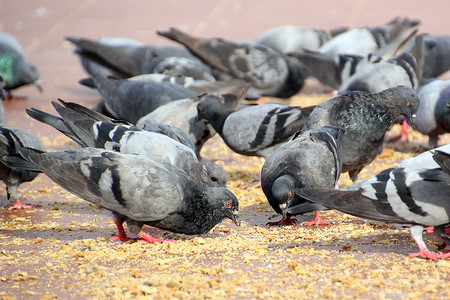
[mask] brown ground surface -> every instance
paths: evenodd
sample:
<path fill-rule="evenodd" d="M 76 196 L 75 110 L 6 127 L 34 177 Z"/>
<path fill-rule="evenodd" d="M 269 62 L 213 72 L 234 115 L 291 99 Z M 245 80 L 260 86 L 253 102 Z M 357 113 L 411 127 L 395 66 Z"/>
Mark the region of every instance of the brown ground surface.
<path fill-rule="evenodd" d="M 229 175 L 229 186 L 239 199 L 242 226 L 238 228 L 228 221 L 218 225 L 210 233 L 195 237 L 171 234 L 146 226 L 145 231 L 156 236 L 177 239 L 176 243 L 152 245 L 141 243 L 109 243 L 108 238 L 115 233 L 115 227 L 108 212 L 70 194 L 54 184 L 46 176 L 39 176 L 35 181 L 21 186 L 20 193 L 25 202 L 38 205 L 37 209 L 17 211 L 0 210 L 0 297 L 21 299 L 140 298 L 271 298 L 298 298 L 449 299 L 450 261 L 432 261 L 408 258 L 408 253 L 418 250 L 406 231 L 399 226 L 366 221 L 333 211 L 324 212 L 322 217 L 334 225 L 311 228 L 301 225 L 312 216 L 298 216 L 299 225 L 273 228 L 264 225 L 270 220 L 279 218 L 273 212 L 260 189 L 248 189 L 245 184 L 258 178 L 263 159 L 240 156 L 228 150 L 219 137 L 215 137 L 204 148 L 203 157 L 224 166 Z M 50 101 L 59 98 L 92 106 L 98 101 L 98 94 L 78 85 L 77 80 L 85 76 L 71 45 L 64 41 L 64 36 L 73 35 L 94 38 L 113 36 L 131 37 L 150 44 L 169 44 L 154 34 L 155 30 L 175 26 L 202 36 L 219 36 L 238 41 L 249 39 L 267 28 L 287 24 L 293 24 L 317 28 L 330 28 L 341 25 L 356 26 L 381 24 L 399 15 L 422 19 L 421 31 L 438 34 L 448 34 L 450 1 L 436 1 L 426 5 L 421 1 L 341 1 L 337 4 L 324 0 L 301 4 L 297 1 L 118 1 L 82 0 L 64 1 L 39 1 L 17 0 L 0 2 L 0 29 L 15 34 L 23 44 L 28 58 L 40 68 L 44 86 L 43 95 L 31 86 L 20 89 L 15 93 L 29 97 L 27 101 L 5 102 L 5 124 L 29 130 L 42 138 L 49 150 L 61 150 L 75 145 L 55 131 L 28 118 L 23 110 L 28 106 L 52 112 Z M 367 177 L 425 150 L 426 137 L 412 132 L 412 143 L 388 144 L 386 152 L 363 172 L 362 177 Z M 326 89 L 311 80 L 301 94 L 283 103 L 305 105 L 327 99 Z M 425 238 L 432 251 L 437 251 L 440 243 L 430 235 Z M 0 203 L 6 203 L 6 194 L 3 188 L 0 192 Z M 346 187 L 350 182 L 344 175 L 339 184 Z M 450 142 L 450 135 L 445 135 L 440 144 Z M 388 135 L 400 130 L 396 125 Z M 279 99 L 264 99 L 269 103 Z"/>

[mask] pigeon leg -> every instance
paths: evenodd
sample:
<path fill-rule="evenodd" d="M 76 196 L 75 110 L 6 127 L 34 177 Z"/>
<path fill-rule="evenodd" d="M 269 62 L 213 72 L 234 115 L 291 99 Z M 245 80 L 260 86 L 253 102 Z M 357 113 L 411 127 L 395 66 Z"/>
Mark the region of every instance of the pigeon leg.
<path fill-rule="evenodd" d="M 33 208 L 37 207 L 35 205 L 25 204 L 20 201 L 20 199 L 18 199 L 14 198 L 15 204 L 9 207 L 8 210 L 21 209 L 29 208 Z"/>
<path fill-rule="evenodd" d="M 419 256 L 424 258 L 428 258 L 432 260 L 437 260 L 435 259 L 440 258 L 444 255 L 448 254 L 444 254 L 430 253 L 424 241 L 423 240 L 422 231 L 423 233 L 423 227 L 417 225 L 410 228 L 410 232 L 412 237 L 415 241 L 419 248 L 419 252 L 409 254 L 410 257 L 417 257 Z"/>
<path fill-rule="evenodd" d="M 325 222 L 320 219 L 319 215 L 319 211 L 315 211 L 315 217 L 313 221 L 305 223 L 306 226 L 319 225 L 329 225 L 332 223 L 328 222 Z"/>
<path fill-rule="evenodd" d="M 261 187 L 261 180 L 258 180 L 258 181 L 251 183 L 246 184 L 246 187 L 249 188 L 257 188 Z"/>
<path fill-rule="evenodd" d="M 113 218 L 115 224 L 116 224 L 118 231 L 118 235 L 110 238 L 110 241 L 113 242 L 117 240 L 120 240 L 125 242 L 134 239 L 127 237 L 127 236 L 123 227 L 122 223 L 116 215 L 114 215 Z"/>
<path fill-rule="evenodd" d="M 285 216 L 287 217 L 283 217 L 280 221 L 273 222 L 269 222 L 265 225 L 274 226 L 279 226 L 294 225 L 296 223 L 296 219 L 289 217 L 291 216 Z"/>
<path fill-rule="evenodd" d="M 142 231 L 137 234 L 139 236 L 145 241 L 149 243 L 153 243 L 164 242 L 175 242 L 175 240 L 163 239 L 155 238 L 146 233 Z"/>
<path fill-rule="evenodd" d="M 389 139 L 389 142 L 395 142 L 399 140 L 403 135 L 406 137 L 406 141 L 409 142 L 409 136 L 408 129 L 409 125 L 407 124 L 406 120 L 402 120 L 402 128 L 401 132 L 397 135 Z"/>

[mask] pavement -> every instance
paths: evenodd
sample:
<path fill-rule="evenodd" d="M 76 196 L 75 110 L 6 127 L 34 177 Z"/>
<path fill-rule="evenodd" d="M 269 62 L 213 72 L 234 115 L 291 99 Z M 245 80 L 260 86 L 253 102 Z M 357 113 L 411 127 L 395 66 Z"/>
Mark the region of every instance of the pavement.
<path fill-rule="evenodd" d="M 200 36 L 225 38 L 236 42 L 250 40 L 261 32 L 270 28 L 288 24 L 320 29 L 329 29 L 341 26 L 355 27 L 380 25 L 400 16 L 421 19 L 419 31 L 432 34 L 449 34 L 449 20 L 450 1 L 440 0 L 429 2 L 414 0 L 387 1 L 347 0 L 333 1 L 329 0 L 307 1 L 283 0 L 248 0 L 244 1 L 230 0 L 154 0 L 150 1 L 134 0 L 125 1 L 111 0 L 77 0 L 67 1 L 45 0 L 40 1 L 16 0 L 12 1 L 0 1 L 0 30 L 13 34 L 23 45 L 26 57 L 40 69 L 44 92 L 40 93 L 34 86 L 24 87 L 15 91 L 16 95 L 27 96 L 27 101 L 5 101 L 5 124 L 31 131 L 47 142 L 53 150 L 65 146 L 51 143 L 60 136 L 58 132 L 31 119 L 24 112 L 26 107 L 33 107 L 50 112 L 54 112 L 50 102 L 59 98 L 92 107 L 100 99 L 97 93 L 78 84 L 78 80 L 86 76 L 77 57 L 73 52 L 74 46 L 64 40 L 64 36 L 76 36 L 94 39 L 105 37 L 127 37 L 149 44 L 160 45 L 173 43 L 156 35 L 154 31 L 167 29 L 172 26 Z M 0 268 L 0 296 L 18 298 L 39 298 L 48 293 L 31 289 L 30 293 L 24 293 L 17 280 L 11 283 L 10 277 L 2 277 L 2 273 L 17 274 L 18 267 Z M 99 226 L 99 231 L 85 230 L 77 234 L 63 234 L 59 236 L 65 243 L 79 239 L 94 239 L 101 235 L 107 237 L 114 230 L 111 224 L 105 228 Z M 89 297 L 89 293 L 73 295 L 72 282 L 68 285 L 66 279 L 64 292 L 48 282 L 49 294 L 60 298 Z M 44 239 L 43 246 L 52 235 L 48 231 L 33 233 L 16 232 L 0 228 L 5 235 L 19 235 L 25 239 L 36 239 L 36 235 Z M 66 216 L 62 224 L 69 226 L 76 218 L 93 222 L 98 220 L 77 206 L 77 217 Z M 45 194 L 45 187 L 52 184 L 42 176 L 39 181 L 28 185 L 23 189 Z M 51 203 L 57 195 L 68 196 L 60 190 L 41 202 L 45 208 L 56 209 Z M 0 219 L 9 220 L 28 215 L 21 212 L 13 214 L 5 211 L 0 214 Z M 41 251 L 37 249 L 11 247 L 1 251 L 25 251 L 27 255 L 34 256 L 30 251 Z M 436 294 L 425 294 L 443 299 L 449 288 L 441 285 Z M 403 255 L 415 246 L 408 244 L 395 250 Z M 255 298 L 255 293 L 232 294 L 234 298 Z M 89 207 L 103 220 L 109 216 L 104 211 L 98 212 L 97 208 Z M 259 210 L 257 205 L 248 214 L 248 223 Z M 41 221 L 46 220 L 46 210 L 35 213 Z M 0 191 L 0 203 L 6 202 L 6 191 Z M 98 294 L 107 297 L 137 295 L 119 293 L 114 296 L 107 294 Z M 390 295 L 405 297 L 409 295 L 407 291 Z M 256 223 L 262 228 L 266 219 L 257 219 Z M 3 284 L 7 284 L 9 292 L 1 292 Z M 297 270 L 295 266 L 289 266 L 290 271 Z M 350 295 L 362 295 L 351 290 Z M 32 267 L 28 266 L 27 272 L 31 274 Z M 369 298 L 377 297 L 375 291 Z M 319 293 L 322 298 L 328 295 Z M 227 234 L 229 229 L 221 230 Z M 299 244 L 293 244 L 296 250 Z M 54 278 L 48 275 L 46 280 Z M 149 295 L 140 290 L 140 294 Z M 372 249 L 367 252 L 377 252 Z"/>

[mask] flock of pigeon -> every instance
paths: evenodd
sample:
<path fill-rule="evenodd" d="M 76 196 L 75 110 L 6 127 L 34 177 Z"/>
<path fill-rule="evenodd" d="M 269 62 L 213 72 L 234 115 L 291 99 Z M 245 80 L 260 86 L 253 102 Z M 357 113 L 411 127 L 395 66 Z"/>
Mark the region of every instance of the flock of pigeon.
<path fill-rule="evenodd" d="M 269 203 L 283 219 L 270 225 L 289 225 L 295 222 L 293 216 L 310 212 L 317 213 L 311 224 L 330 224 L 319 219 L 319 210 L 334 209 L 363 218 L 412 225 L 410 232 L 421 251 L 410 255 L 433 259 L 450 257 L 450 253 L 430 253 L 422 238 L 423 226 L 434 226 L 434 231 L 448 244 L 450 240 L 450 145 L 437 147 L 439 134 L 450 132 L 450 81 L 435 79 L 450 68 L 450 37 L 419 34 L 416 28 L 420 21 L 398 18 L 382 26 L 350 29 L 318 30 L 293 26 L 283 26 L 264 32 L 253 41 L 237 43 L 218 38 L 197 37 L 174 28 L 156 33 L 180 44 L 176 46 L 149 46 L 130 39 L 116 38 L 93 40 L 68 36 L 90 77 L 80 80 L 81 84 L 97 90 L 102 100 L 92 109 L 61 100 L 52 102 L 58 116 L 33 108 L 26 109 L 29 116 L 53 127 L 82 146 L 60 152 L 46 152 L 41 142 L 31 133 L 4 125 L 0 126 L 0 177 L 6 183 L 7 195 L 17 202 L 9 208 L 30 207 L 19 201 L 18 186 L 42 173 L 73 194 L 112 211 L 118 234 L 113 240 L 128 241 L 123 225 L 149 243 L 165 241 L 150 236 L 141 230 L 144 224 L 179 233 L 203 234 L 227 217 L 239 226 L 238 199 L 227 187 L 227 175 L 221 166 L 201 160 L 200 151 L 207 140 L 217 132 L 229 148 L 241 155 L 265 157 L 261 173 L 261 187 Z M 396 121 L 428 135 L 431 150 L 365 180 L 358 182 L 358 174 L 383 151 L 386 132 Z M 36 68 L 24 59 L 21 45 L 11 36 L 3 32 L 0 36 L 0 69 L 6 98 L 14 99 L 11 90 L 26 84 L 39 84 L 39 74 Z M 309 75 L 336 90 L 335 96 L 315 106 L 301 107 L 272 104 L 242 104 L 244 99 L 257 99 L 261 96 L 287 98 L 300 92 Z M 342 172 L 348 172 L 354 184 L 343 190 L 338 188 L 337 182 Z"/>

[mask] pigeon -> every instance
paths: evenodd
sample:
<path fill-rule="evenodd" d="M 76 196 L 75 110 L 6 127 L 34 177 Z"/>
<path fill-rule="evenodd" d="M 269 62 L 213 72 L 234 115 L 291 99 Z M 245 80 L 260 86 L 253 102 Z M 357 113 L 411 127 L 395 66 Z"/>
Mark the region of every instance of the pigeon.
<path fill-rule="evenodd" d="M 218 38 L 201 38 L 190 35 L 175 28 L 170 28 L 169 31 L 157 31 L 158 34 L 168 38 L 184 45 L 195 55 L 213 68 L 232 77 L 246 80 L 251 86 L 248 97 L 257 98 L 262 95 L 286 98 L 290 97 L 298 92 L 302 88 L 304 80 L 306 77 L 305 68 L 296 60 L 291 57 L 282 55 L 267 47 L 257 45 L 243 44 L 238 44 Z"/>
<path fill-rule="evenodd" d="M 291 139 L 281 146 L 268 156 L 261 170 L 261 186 L 263 191 L 267 198 L 269 203 L 276 212 L 284 216 L 280 221 L 267 223 L 270 225 L 289 225 L 296 222 L 290 216 L 316 211 L 316 217 L 313 222 L 306 223 L 309 225 L 330 224 L 319 219 L 318 211 L 326 208 L 306 200 L 296 195 L 298 190 L 314 188 L 334 188 L 341 173 L 342 165 L 340 147 L 337 141 L 342 133 L 342 128 L 331 126 L 325 126 L 317 130 L 307 131 L 301 134 L 298 131 Z"/>
<path fill-rule="evenodd" d="M 362 73 L 367 69 L 371 70 L 377 66 L 384 64 L 390 59 L 389 63 L 395 64 L 402 59 L 400 65 L 409 72 L 409 68 L 414 68 L 419 71 L 422 65 L 416 66 L 409 66 L 408 60 L 402 57 L 395 58 L 404 52 L 413 52 L 419 59 L 421 54 L 419 42 L 414 51 L 413 48 L 416 38 L 417 30 L 413 30 L 406 38 L 395 43 L 391 43 L 384 47 L 379 49 L 374 53 L 366 55 L 344 54 L 333 54 L 310 51 L 304 52 L 292 52 L 287 54 L 296 58 L 307 68 L 311 75 L 318 79 L 321 82 L 331 87 L 336 90 L 339 90 L 342 84 L 347 81 L 350 77 L 356 73 Z M 389 78 L 390 75 L 392 71 L 387 72 L 381 71 L 377 72 Z M 371 85 L 375 85 L 378 81 L 370 78 L 366 81 Z M 368 71 L 366 77 L 370 77 L 371 73 Z M 419 74 L 411 77 L 418 79 Z M 405 81 L 406 86 L 409 81 Z M 396 68 L 391 65 L 392 69 Z M 383 82 L 389 81 L 385 79 Z M 404 63 L 405 59 L 407 63 Z"/>
<path fill-rule="evenodd" d="M 45 151 L 45 148 L 41 141 L 34 135 L 27 131 L 2 124 L 0 124 L 0 178 L 6 185 L 7 197 L 9 201 L 11 199 L 16 203 L 8 208 L 13 209 L 30 208 L 35 206 L 22 203 L 19 198 L 18 191 L 19 185 L 25 182 L 29 182 L 33 180 L 38 176 L 39 172 L 29 171 L 20 167 L 16 167 L 12 166 L 5 160 L 4 156 L 16 156 L 20 152 L 18 152 L 21 147 L 28 147 L 40 151 Z"/>
<path fill-rule="evenodd" d="M 91 69 L 90 64 L 85 62 L 93 62 L 106 68 L 110 71 L 112 75 L 118 78 L 127 78 L 143 74 L 151 73 L 151 66 L 155 58 L 162 57 L 180 57 L 189 58 L 194 60 L 198 60 L 183 47 L 163 46 L 146 46 L 133 43 L 129 44 L 113 45 L 101 41 L 97 41 L 76 37 L 66 37 L 66 39 L 77 46 L 75 51 L 82 59 L 82 64 L 86 71 L 91 75 L 97 72 L 98 68 Z"/>
<path fill-rule="evenodd" d="M 61 118 L 55 117 L 52 119 L 48 118 L 46 113 L 43 113 L 36 109 L 26 110 L 29 115 L 38 120 L 44 122 L 49 121 L 48 124 L 63 132 L 72 132 L 68 136 L 77 142 L 81 140 L 80 145 L 86 147 L 93 147 L 116 151 L 121 153 L 138 155 L 144 158 L 157 159 L 173 165 L 191 175 L 198 173 L 194 177 L 204 180 L 200 183 L 213 186 L 225 186 L 227 181 L 227 176 L 225 171 L 220 167 L 211 162 L 199 162 L 193 150 L 166 135 L 148 131 L 132 126 L 120 125 L 105 121 L 97 121 L 92 117 L 63 106 L 56 102 L 52 102 L 55 108 L 61 116 Z M 76 138 L 72 138 L 74 134 Z"/>
<path fill-rule="evenodd" d="M 348 29 L 343 27 L 330 30 L 320 30 L 307 28 L 299 26 L 285 25 L 270 29 L 258 35 L 253 42 L 254 44 L 266 46 L 280 53 L 285 53 L 303 51 L 303 49 L 316 50 L 326 42 L 337 35 L 346 31 Z"/>
<path fill-rule="evenodd" d="M 417 92 L 417 94 L 420 100 L 420 103 L 413 126 L 414 129 L 429 137 L 429 146 L 431 149 L 437 147 L 439 135 L 450 132 L 450 81 L 436 80 L 421 87 Z"/>
<path fill-rule="evenodd" d="M 374 93 L 400 85 L 407 86 L 416 89 L 419 85 L 422 75 L 424 62 L 423 49 L 424 46 L 422 36 L 415 37 L 415 45 L 410 51 L 404 52 L 387 60 L 380 60 L 373 63 L 367 63 L 360 67 L 357 71 L 341 84 L 338 92 L 351 91 L 365 91 L 370 93 Z"/>
<path fill-rule="evenodd" d="M 359 217 L 385 222 L 390 222 L 404 224 L 412 224 L 410 231 L 420 250 L 419 252 L 410 254 L 411 258 L 418 256 L 432 259 L 449 257 L 450 253 L 444 254 L 430 253 L 423 240 L 422 233 L 424 226 L 435 226 L 435 233 L 444 232 L 444 227 L 450 223 L 449 213 L 450 209 L 449 197 L 450 193 L 450 144 L 438 148 L 433 151 L 427 151 L 417 156 L 403 161 L 396 167 L 390 168 L 372 177 L 354 184 L 344 190 L 326 189 L 317 189 L 303 190 L 299 192 L 303 197 L 326 207 Z"/>
<path fill-rule="evenodd" d="M 343 32 L 322 45 L 318 50 L 319 52 L 333 54 L 348 54 L 365 56 L 372 53 L 376 50 L 397 39 L 406 31 L 420 24 L 419 20 L 405 18 L 403 19 L 397 18 L 385 25 L 371 28 L 367 27 L 361 28 L 357 28 Z"/>
<path fill-rule="evenodd" d="M 316 52 L 290 52 L 288 55 L 296 58 L 307 68 L 311 75 L 317 79 L 322 83 L 331 87 L 337 91 L 344 81 L 345 81 L 359 69 L 366 64 L 375 61 L 379 61 L 379 58 L 371 55 L 365 56 L 345 54 L 332 54 Z"/>
<path fill-rule="evenodd" d="M 144 127 L 148 124 L 157 123 L 167 123 L 179 127 L 189 135 L 190 139 L 195 146 L 195 151 L 198 158 L 200 158 L 200 152 L 205 142 L 215 134 L 216 132 L 212 126 L 205 120 L 198 120 L 197 104 L 203 99 L 207 97 L 217 98 L 226 108 L 237 109 L 241 103 L 243 98 L 247 92 L 248 87 L 242 87 L 221 95 L 214 95 L 206 94 L 196 97 L 179 100 L 175 100 L 159 107 L 153 111 L 139 119 L 136 125 L 139 127 Z"/>
<path fill-rule="evenodd" d="M 196 93 L 179 85 L 166 82 L 155 82 L 105 78 L 94 73 L 92 77 L 97 88 L 102 98 L 100 102 L 95 108 L 100 112 L 109 115 L 117 119 L 121 119 L 134 124 L 143 116 L 160 106 L 174 100 L 183 99 L 196 96 Z"/>
<path fill-rule="evenodd" d="M 331 98 L 328 100 L 318 104 L 309 116 L 303 127 L 303 131 L 320 128 L 329 125 L 342 127 L 345 131 L 341 138 L 342 148 L 342 157 L 343 165 L 342 172 L 349 172 L 349 176 L 354 182 L 358 180 L 358 175 L 363 168 L 374 160 L 384 150 L 384 138 L 387 130 L 392 126 L 394 122 L 399 116 L 403 116 L 411 121 L 413 120 L 417 111 L 419 104 L 419 98 L 413 89 L 403 86 L 398 86 L 393 88 L 387 89 L 379 93 L 369 93 L 361 91 L 356 91 L 344 93 Z"/>
<path fill-rule="evenodd" d="M 423 78 L 435 78 L 441 75 L 446 71 L 450 70 L 450 36 L 430 35 L 423 35 L 424 49 L 424 59 Z"/>
<path fill-rule="evenodd" d="M 150 243 L 160 242 L 165 240 L 154 238 L 141 230 L 144 224 L 173 232 L 192 235 L 206 233 L 225 218 L 231 219 L 236 225 L 240 224 L 238 213 L 238 201 L 234 194 L 224 187 L 214 187 L 199 185 L 189 175 L 172 165 L 159 160 L 143 159 L 140 155 L 126 154 L 95 148 L 88 148 L 72 149 L 61 152 L 46 153 L 27 148 L 21 148 L 20 154 L 44 173 L 53 181 L 70 192 L 89 202 L 99 205 L 113 212 L 114 220 L 120 234 L 110 240 L 129 240 L 122 226 L 123 222 L 127 223 L 128 230 Z"/>
<path fill-rule="evenodd" d="M 11 91 L 20 87 L 31 84 L 35 84 L 39 91 L 42 92 L 42 88 L 40 82 L 40 76 L 39 71 L 36 66 L 32 64 L 25 59 L 22 47 L 15 37 L 5 32 L 0 32 L 0 75 L 3 79 L 4 83 L 4 89 L 6 92 L 6 99 L 12 99 L 16 98 L 19 99 L 24 97 L 16 97 L 12 96 Z"/>
<path fill-rule="evenodd" d="M 228 147 L 235 152 L 244 155 L 266 157 L 285 142 L 288 138 L 301 129 L 308 116 L 314 107 L 308 107 L 286 106 L 275 104 L 265 104 L 253 106 L 247 106 L 237 110 L 228 108 L 216 98 L 211 97 L 207 97 L 197 104 L 198 115 L 198 119 L 204 119 L 208 121 L 222 138 Z"/>

